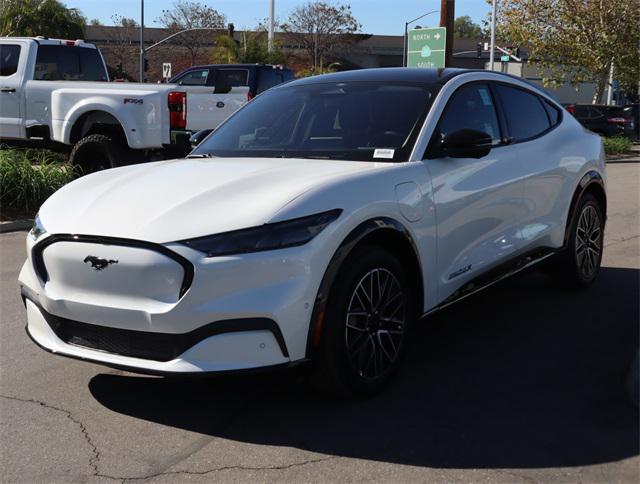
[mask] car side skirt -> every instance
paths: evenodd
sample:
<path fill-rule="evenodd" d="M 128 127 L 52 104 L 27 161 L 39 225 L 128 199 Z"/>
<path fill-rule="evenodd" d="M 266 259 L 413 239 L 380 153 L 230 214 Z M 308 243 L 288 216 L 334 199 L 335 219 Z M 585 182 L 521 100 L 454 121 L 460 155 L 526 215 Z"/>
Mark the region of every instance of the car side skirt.
<path fill-rule="evenodd" d="M 534 249 L 512 259 L 482 274 L 468 282 L 445 300 L 437 306 L 422 315 L 423 318 L 438 311 L 454 304 L 474 294 L 490 287 L 495 284 L 547 259 L 563 249 L 543 247 Z"/>

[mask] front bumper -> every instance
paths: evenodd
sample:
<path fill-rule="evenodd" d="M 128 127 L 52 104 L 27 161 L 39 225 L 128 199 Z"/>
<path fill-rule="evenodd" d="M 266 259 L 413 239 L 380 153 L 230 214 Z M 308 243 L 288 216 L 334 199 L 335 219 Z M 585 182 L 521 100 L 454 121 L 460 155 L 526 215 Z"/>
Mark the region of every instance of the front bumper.
<path fill-rule="evenodd" d="M 322 263 L 311 245 L 283 250 L 231 257 L 205 258 L 200 253 L 183 246 L 162 246 L 194 265 L 193 280 L 185 292 L 173 298 L 170 290 L 180 288 L 179 279 L 171 276 L 180 266 L 169 261 L 160 272 L 150 274 L 150 280 L 144 281 L 145 269 L 131 264 L 140 260 L 142 247 L 128 248 L 108 244 L 73 242 L 63 238 L 60 242 L 53 242 L 40 253 L 28 243 L 29 259 L 25 262 L 19 278 L 27 311 L 27 332 L 36 344 L 53 353 L 143 373 L 180 375 L 284 367 L 304 360 L 311 314 L 323 271 L 319 269 Z M 87 251 L 115 256 L 120 262 L 102 271 L 91 271 L 89 265 L 81 262 Z M 116 274 L 135 269 L 141 278 L 138 285 L 124 281 L 118 288 Z M 39 254 L 35 261 L 45 261 L 48 270 L 44 280 L 32 257 L 33 253 Z M 157 266 L 161 255 L 153 253 L 149 260 Z M 158 277 L 172 282 L 157 286 Z M 126 260 L 129 249 L 135 260 Z"/>

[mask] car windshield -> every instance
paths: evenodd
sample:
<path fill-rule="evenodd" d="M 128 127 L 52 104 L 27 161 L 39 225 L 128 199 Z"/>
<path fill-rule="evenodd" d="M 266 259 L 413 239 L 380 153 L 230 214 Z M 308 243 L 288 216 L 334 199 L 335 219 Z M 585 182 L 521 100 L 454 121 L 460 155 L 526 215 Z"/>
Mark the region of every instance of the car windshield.
<path fill-rule="evenodd" d="M 191 156 L 317 158 L 363 161 L 406 161 L 431 101 L 430 87 L 423 84 L 378 82 L 341 82 L 294 85 L 269 90 L 252 101 L 221 126 L 192 152 Z"/>

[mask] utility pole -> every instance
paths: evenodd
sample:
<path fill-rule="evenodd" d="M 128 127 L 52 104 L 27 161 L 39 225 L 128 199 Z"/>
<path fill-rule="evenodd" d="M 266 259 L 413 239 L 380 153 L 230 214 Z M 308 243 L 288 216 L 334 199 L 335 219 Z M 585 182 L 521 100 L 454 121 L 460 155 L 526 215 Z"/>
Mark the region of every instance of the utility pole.
<path fill-rule="evenodd" d="M 141 0 L 141 6 L 140 29 L 140 37 L 139 35 L 140 50 L 139 59 L 140 63 L 139 70 L 139 82 L 144 82 L 144 62 L 145 58 L 144 39 L 144 0 Z"/>
<path fill-rule="evenodd" d="M 440 23 L 440 27 L 446 27 L 445 59 L 445 67 L 451 67 L 453 58 L 454 25 L 455 9 L 455 0 L 441 0 Z"/>
<path fill-rule="evenodd" d="M 268 33 L 268 52 L 273 52 L 274 32 L 274 26 L 275 4 L 275 0 L 270 0 L 269 18 Z"/>
<path fill-rule="evenodd" d="M 612 59 L 609 72 L 608 88 L 607 95 L 607 99 L 606 104 L 608 105 L 612 105 L 613 97 L 613 84 L 614 70 L 614 66 L 613 59 Z"/>
<path fill-rule="evenodd" d="M 497 0 L 492 0 L 491 26 L 490 52 L 490 58 L 489 62 L 490 66 L 490 70 L 493 71 L 494 69 L 494 61 L 495 39 L 496 17 L 496 6 Z"/>

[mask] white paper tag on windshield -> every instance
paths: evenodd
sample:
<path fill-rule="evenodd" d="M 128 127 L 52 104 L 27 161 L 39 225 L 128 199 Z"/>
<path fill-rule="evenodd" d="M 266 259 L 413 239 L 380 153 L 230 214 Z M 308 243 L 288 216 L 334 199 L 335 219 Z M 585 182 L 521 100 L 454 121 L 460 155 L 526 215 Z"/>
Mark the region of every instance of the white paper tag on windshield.
<path fill-rule="evenodd" d="M 395 150 L 393 149 L 375 149 L 373 156 L 373 158 L 393 159 Z"/>

